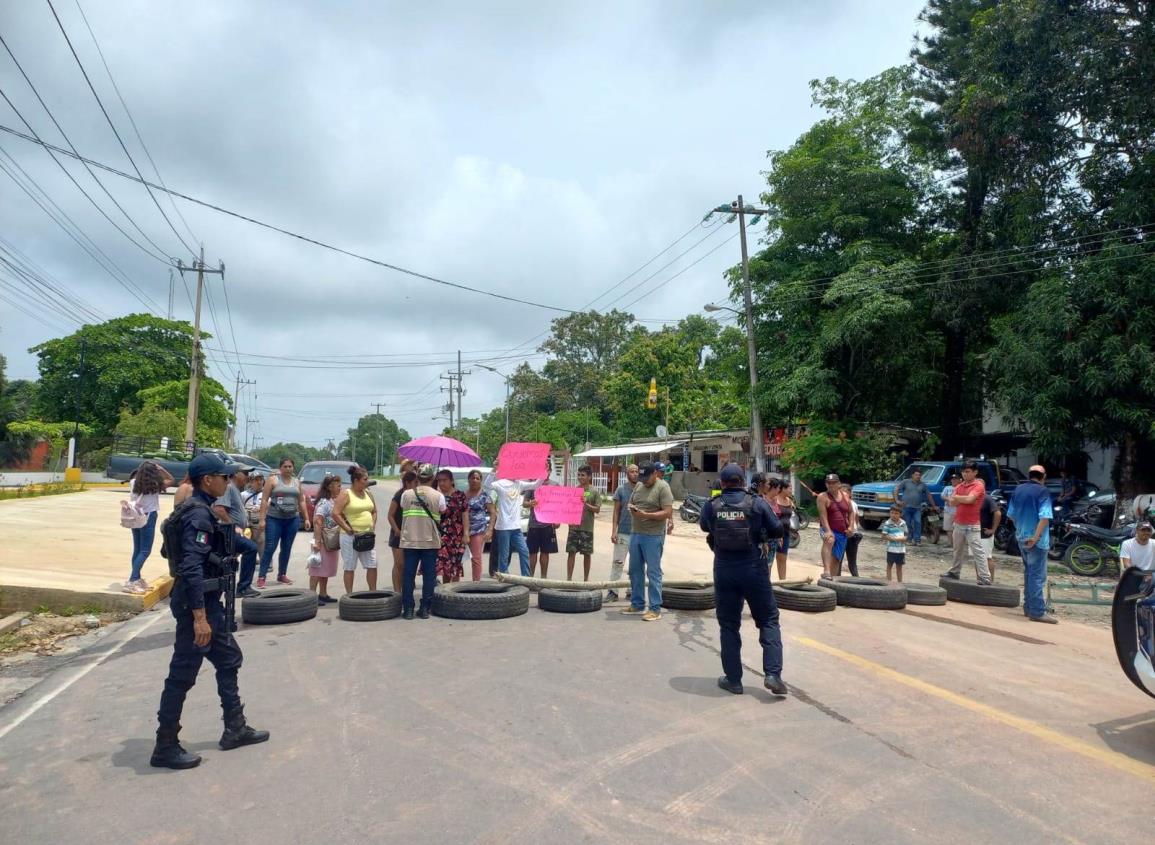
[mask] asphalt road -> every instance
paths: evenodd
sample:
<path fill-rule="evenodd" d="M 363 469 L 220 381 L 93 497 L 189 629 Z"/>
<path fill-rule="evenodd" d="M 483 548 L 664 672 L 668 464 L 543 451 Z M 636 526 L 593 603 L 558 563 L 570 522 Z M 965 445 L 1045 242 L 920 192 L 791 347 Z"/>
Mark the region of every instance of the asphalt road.
<path fill-rule="evenodd" d="M 736 698 L 717 689 L 718 636 L 712 613 L 667 612 L 656 624 L 619 616 L 615 605 L 580 617 L 531 610 L 525 617 L 491 622 L 432 620 L 344 623 L 331 606 L 305 624 L 242 629 L 242 689 L 251 721 L 274 734 L 268 744 L 226 752 L 216 749 L 221 721 L 208 665 L 185 710 L 183 740 L 206 758 L 196 771 L 172 772 L 148 767 L 157 702 L 169 655 L 173 625 L 166 609 L 145 614 L 59 665 L 0 713 L 0 829 L 10 843 L 188 843 L 535 842 L 928 842 L 1134 842 L 1148 828 L 1155 775 L 1155 702 L 1132 688 L 1115 665 L 1108 632 L 1075 624 L 1028 625 L 1020 612 L 953 606 L 892 612 L 847 609 L 819 615 L 783 612 L 789 698 L 777 700 L 762 690 L 754 625 L 744 627 L 747 694 Z M 668 549 L 672 569 L 705 572 L 700 538 L 678 531 Z M 608 538 L 599 541 L 595 577 L 608 565 Z"/>

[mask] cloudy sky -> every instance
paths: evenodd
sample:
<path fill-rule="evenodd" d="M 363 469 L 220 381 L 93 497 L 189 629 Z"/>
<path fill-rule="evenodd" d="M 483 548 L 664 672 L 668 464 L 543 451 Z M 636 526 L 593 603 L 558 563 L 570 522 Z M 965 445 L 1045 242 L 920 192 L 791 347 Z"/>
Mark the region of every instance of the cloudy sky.
<path fill-rule="evenodd" d="M 906 60 L 922 0 L 683 2 L 316 2 L 204 0 L 195 4 L 89 0 L 51 0 L 127 148 L 147 178 L 154 175 L 101 63 L 98 44 L 166 185 L 190 196 L 380 260 L 461 284 L 558 308 L 625 307 L 642 320 L 674 320 L 726 295 L 720 273 L 739 256 L 733 225 L 692 229 L 710 207 L 761 192 L 766 151 L 787 146 L 820 115 L 809 105 L 808 79 L 829 76 L 863 78 Z M 536 346 L 558 312 L 448 288 L 318 248 L 199 206 L 157 198 L 187 245 L 204 244 L 207 263 L 225 262 L 226 278 L 208 281 L 214 308 L 204 316 L 211 373 L 231 387 L 238 371 L 257 384 L 242 391 L 241 416 L 265 446 L 283 439 L 315 444 L 337 437 L 376 401 L 415 436 L 441 430 L 439 380 L 460 348 L 467 365 L 465 416 L 502 404 L 503 380 L 472 361 L 510 372 L 523 359 L 537 365 Z M 62 158 L 72 175 L 141 248 L 99 214 L 44 150 L 0 132 L 0 246 L 17 251 L 80 304 L 101 317 L 168 308 L 169 272 L 162 257 L 192 258 L 142 186 L 99 171 L 100 179 L 132 219 L 130 223 L 80 165 Z M 133 168 L 101 113 L 46 1 L 0 0 L 0 33 L 74 146 L 84 155 L 124 170 Z M 36 304 L 19 278 L 0 264 L 0 347 L 13 378 L 36 377 L 29 346 L 74 330 L 84 317 Z M 41 138 L 67 146 L 8 54 L 0 49 L 0 87 Z M 103 268 L 16 185 L 10 171 L 57 215 L 66 213 L 117 268 Z M 177 278 L 174 317 L 191 320 L 190 301 Z M 0 98 L 0 124 L 23 130 L 21 118 Z M 684 234 L 676 246 L 619 286 L 619 281 Z"/>

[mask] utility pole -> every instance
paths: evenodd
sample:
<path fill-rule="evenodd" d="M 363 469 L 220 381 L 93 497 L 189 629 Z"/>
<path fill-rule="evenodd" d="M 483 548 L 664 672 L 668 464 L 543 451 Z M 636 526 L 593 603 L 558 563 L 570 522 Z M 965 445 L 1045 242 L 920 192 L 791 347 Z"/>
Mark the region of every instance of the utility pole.
<path fill-rule="evenodd" d="M 199 260 L 195 262 L 193 267 L 188 267 L 178 260 L 177 269 L 183 275 L 185 270 L 197 270 L 197 288 L 194 312 L 194 329 L 189 391 L 186 414 L 186 426 L 185 437 L 188 444 L 195 443 L 197 417 L 199 412 L 199 396 L 201 363 L 200 330 L 201 306 L 205 274 L 219 274 L 223 279 L 225 268 L 222 261 L 217 269 L 208 269 L 204 263 L 204 249 L 202 244 Z"/>
<path fill-rule="evenodd" d="M 236 448 L 237 410 L 239 407 L 239 392 L 242 386 L 251 386 L 257 383 L 255 380 L 242 379 L 241 375 L 238 371 L 236 378 L 236 385 L 233 398 L 234 418 L 231 435 L 229 441 L 234 449 Z M 225 433 L 228 434 L 228 428 Z"/>
<path fill-rule="evenodd" d="M 758 216 L 769 213 L 769 209 L 746 205 L 741 194 L 730 205 L 715 207 L 714 212 L 735 214 L 739 224 L 744 307 L 747 336 L 747 345 L 750 387 L 751 423 L 751 453 L 756 471 L 765 471 L 766 467 L 763 429 L 761 416 L 757 401 L 757 359 L 751 287 L 750 283 L 745 214 L 752 214 Z"/>
<path fill-rule="evenodd" d="M 454 417 L 455 401 L 454 397 L 455 385 L 457 381 L 457 373 L 451 372 L 446 375 L 442 375 L 440 378 L 448 381 L 448 387 L 442 387 L 441 390 L 449 394 L 449 401 L 443 409 L 449 413 L 449 427 L 452 431 L 454 427 Z M 457 389 L 460 389 L 458 384 Z"/>
<path fill-rule="evenodd" d="M 378 426 L 377 447 L 376 460 L 376 467 L 380 472 L 381 462 L 381 456 L 383 432 L 382 429 L 383 423 L 383 419 L 378 419 Z M 381 409 L 386 403 L 379 403 L 369 403 L 376 409 L 376 413 L 380 418 L 381 414 Z"/>
<path fill-rule="evenodd" d="M 171 321 L 173 317 L 174 301 L 175 279 L 174 271 L 170 269 L 169 274 L 169 284 L 168 299 L 167 318 Z"/>
<path fill-rule="evenodd" d="M 505 405 L 504 409 L 505 413 L 505 434 L 504 441 L 509 443 L 510 423 L 510 393 L 511 377 L 504 374 L 493 367 L 478 363 L 477 366 L 494 373 L 502 377 L 505 383 L 506 391 Z"/>
<path fill-rule="evenodd" d="M 246 417 L 245 421 L 244 440 L 244 450 L 247 455 L 250 451 L 249 446 L 249 438 L 248 434 L 249 430 L 249 424 L 259 423 L 259 419 Z"/>

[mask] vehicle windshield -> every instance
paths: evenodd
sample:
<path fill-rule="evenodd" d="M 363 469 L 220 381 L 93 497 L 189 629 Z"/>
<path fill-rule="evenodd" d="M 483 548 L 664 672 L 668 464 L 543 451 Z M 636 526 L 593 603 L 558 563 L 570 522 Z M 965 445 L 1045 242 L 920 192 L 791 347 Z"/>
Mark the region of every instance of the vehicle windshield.
<path fill-rule="evenodd" d="M 910 478 L 914 471 L 922 471 L 922 480 L 924 483 L 931 484 L 937 483 L 941 478 L 945 468 L 939 465 L 916 463 L 909 466 L 894 480 L 900 482 Z"/>
<path fill-rule="evenodd" d="M 326 464 L 320 465 L 309 466 L 303 469 L 300 475 L 300 480 L 304 483 L 314 483 L 319 484 L 327 474 L 331 474 L 347 477 L 346 469 L 346 465 L 338 464 Z"/>

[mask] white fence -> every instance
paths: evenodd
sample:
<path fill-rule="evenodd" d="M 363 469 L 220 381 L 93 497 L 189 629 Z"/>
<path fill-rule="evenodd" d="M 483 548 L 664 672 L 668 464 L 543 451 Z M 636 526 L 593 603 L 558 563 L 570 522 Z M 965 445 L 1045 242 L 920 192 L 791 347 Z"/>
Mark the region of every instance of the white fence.
<path fill-rule="evenodd" d="M 61 482 L 65 480 L 63 472 L 56 473 L 48 472 L 32 472 L 14 471 L 10 472 L 0 473 L 0 487 L 20 487 L 37 484 Z M 90 472 L 81 474 L 82 483 L 97 483 L 114 481 L 100 472 L 94 473 Z"/>

